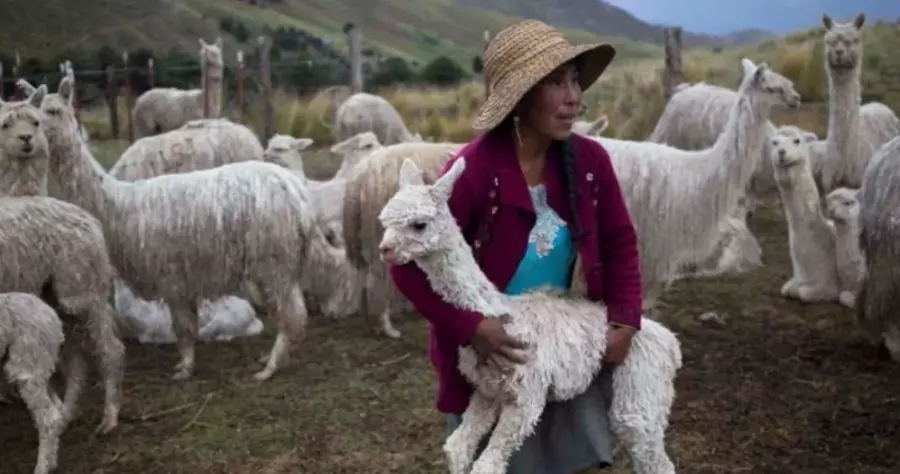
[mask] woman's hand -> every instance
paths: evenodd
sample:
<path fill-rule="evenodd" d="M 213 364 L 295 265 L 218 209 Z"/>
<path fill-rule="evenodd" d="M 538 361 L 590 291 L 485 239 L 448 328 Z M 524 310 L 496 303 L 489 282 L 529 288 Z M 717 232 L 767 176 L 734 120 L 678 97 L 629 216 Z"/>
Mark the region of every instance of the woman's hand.
<path fill-rule="evenodd" d="M 603 361 L 613 365 L 618 365 L 622 363 L 628 355 L 631 345 L 632 338 L 637 330 L 631 327 L 622 325 L 611 324 L 608 330 L 607 337 L 607 348 Z"/>
<path fill-rule="evenodd" d="M 510 362 L 515 363 L 527 363 L 527 357 L 522 351 L 527 350 L 527 345 L 509 336 L 502 325 L 510 319 L 505 315 L 498 318 L 494 317 L 485 318 L 480 322 L 472 339 L 471 344 L 478 354 L 480 360 L 500 366 L 506 365 Z"/>

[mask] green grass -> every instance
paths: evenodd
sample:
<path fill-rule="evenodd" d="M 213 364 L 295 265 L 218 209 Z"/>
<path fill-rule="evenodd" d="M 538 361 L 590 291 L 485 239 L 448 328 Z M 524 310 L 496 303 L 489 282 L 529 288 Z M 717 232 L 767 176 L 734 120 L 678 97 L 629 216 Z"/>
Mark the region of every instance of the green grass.
<path fill-rule="evenodd" d="M 376 337 L 362 319 L 327 320 L 313 314 L 307 336 L 292 365 L 267 382 L 258 385 L 249 378 L 259 368 L 253 360 L 270 348 L 274 330 L 269 326 L 262 337 L 226 343 L 199 345 L 195 379 L 178 383 L 169 380 L 178 357 L 175 347 L 129 344 L 121 427 L 103 440 L 89 435 L 101 416 L 102 387 L 92 386 L 81 400 L 82 413 L 62 439 L 59 471 L 71 474 L 190 473 L 437 474 L 446 472 L 440 449 L 446 435 L 443 417 L 433 409 L 434 379 L 427 357 L 426 324 L 413 314 L 397 317 L 403 340 Z M 833 304 L 806 305 L 785 300 L 777 292 L 790 273 L 784 216 L 778 204 L 768 199 L 751 224 L 764 250 L 765 267 L 747 274 L 677 282 L 664 299 L 662 321 L 679 334 L 684 357 L 668 439 L 669 450 L 681 473 L 699 474 L 758 472 L 893 474 L 900 462 L 896 441 L 900 433 L 900 380 L 896 376 L 896 364 L 878 360 L 875 347 L 858 334 L 851 312 Z M 0 443 L 4 448 L 3 473 L 31 473 L 37 441 L 27 410 L 19 403 L 0 408 Z M 310 174 L 321 179 L 333 172 L 337 164 L 324 151 L 308 154 Z M 102 162 L 109 166 L 123 144 L 95 144 Z M 725 327 L 700 323 L 698 315 L 711 310 L 725 317 Z M 626 455 L 618 453 L 622 466 L 610 474 L 628 473 Z"/>

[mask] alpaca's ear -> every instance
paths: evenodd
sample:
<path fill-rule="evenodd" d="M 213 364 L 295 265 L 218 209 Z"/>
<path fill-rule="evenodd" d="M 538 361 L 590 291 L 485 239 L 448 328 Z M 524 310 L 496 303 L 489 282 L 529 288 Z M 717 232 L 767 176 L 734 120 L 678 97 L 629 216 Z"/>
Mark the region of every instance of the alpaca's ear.
<path fill-rule="evenodd" d="M 810 143 L 814 142 L 818 140 L 818 138 L 816 134 L 812 132 L 804 132 L 802 135 L 803 140 L 808 143 Z"/>
<path fill-rule="evenodd" d="M 599 135 L 608 127 L 609 123 L 607 116 L 603 115 L 595 121 L 592 124 L 588 131 L 588 135 Z"/>
<path fill-rule="evenodd" d="M 210 46 L 208 43 L 207 44 L 203 38 L 198 38 L 199 43 L 201 46 L 201 47 L 205 49 L 209 47 Z"/>
<path fill-rule="evenodd" d="M 448 171 L 435 182 L 431 190 L 432 197 L 439 202 L 444 202 L 448 201 L 455 184 L 466 168 L 465 157 L 461 157 L 456 160 Z"/>
<path fill-rule="evenodd" d="M 855 18 L 853 23 L 856 28 L 858 30 L 862 28 L 862 27 L 865 22 L 865 14 L 864 12 L 860 12 Z"/>
<path fill-rule="evenodd" d="M 220 50 L 223 46 L 223 40 L 221 36 L 220 36 L 216 38 L 215 46 L 216 45 Z"/>
<path fill-rule="evenodd" d="M 18 88 L 25 94 L 30 96 L 37 90 L 33 85 L 23 78 L 19 78 L 15 83 Z"/>
<path fill-rule="evenodd" d="M 292 141 L 292 146 L 295 150 L 302 151 L 306 149 L 314 143 L 314 140 L 309 138 L 297 138 Z"/>
<path fill-rule="evenodd" d="M 41 107 L 43 100 L 47 93 L 47 89 L 46 85 L 42 84 L 35 91 L 28 99 L 28 103 L 34 107 L 39 108 Z"/>
<path fill-rule="evenodd" d="M 410 158 L 405 158 L 401 165 L 399 176 L 399 187 L 403 187 L 413 185 L 424 185 L 423 172 Z"/>
<path fill-rule="evenodd" d="M 827 13 L 823 13 L 822 20 L 822 22 L 826 30 L 831 30 L 833 26 L 833 21 Z"/>
<path fill-rule="evenodd" d="M 57 92 L 62 99 L 69 105 L 72 106 L 73 93 L 74 85 L 71 76 L 66 76 L 60 81 Z"/>
<path fill-rule="evenodd" d="M 342 154 L 346 152 L 346 150 L 356 148 L 362 136 L 363 135 L 359 134 L 354 136 L 343 141 L 333 145 L 329 150 L 333 153 Z"/>
<path fill-rule="evenodd" d="M 751 75 L 757 71 L 757 67 L 752 61 L 747 58 L 742 58 L 741 63 L 743 71 L 745 77 Z"/>

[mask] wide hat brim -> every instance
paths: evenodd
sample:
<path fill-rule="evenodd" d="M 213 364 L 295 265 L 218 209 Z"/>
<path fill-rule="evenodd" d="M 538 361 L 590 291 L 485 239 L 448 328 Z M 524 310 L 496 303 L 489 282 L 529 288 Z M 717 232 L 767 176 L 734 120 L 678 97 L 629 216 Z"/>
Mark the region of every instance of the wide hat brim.
<path fill-rule="evenodd" d="M 558 46 L 549 49 L 528 62 L 521 70 L 508 75 L 499 83 L 491 87 L 487 99 L 480 107 L 472 128 L 479 131 L 490 130 L 502 123 L 526 93 L 542 79 L 562 65 L 576 58 L 579 64 L 579 82 L 582 90 L 586 90 L 599 79 L 616 54 L 615 48 L 609 43 L 598 43 L 583 45 L 572 45 L 568 43 L 558 43 Z"/>

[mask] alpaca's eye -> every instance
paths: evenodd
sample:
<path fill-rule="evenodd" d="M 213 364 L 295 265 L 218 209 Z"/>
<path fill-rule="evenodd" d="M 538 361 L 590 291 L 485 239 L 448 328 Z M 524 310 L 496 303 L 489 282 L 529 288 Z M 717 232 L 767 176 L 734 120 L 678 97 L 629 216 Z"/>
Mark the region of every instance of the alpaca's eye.
<path fill-rule="evenodd" d="M 39 127 L 40 123 L 40 122 L 35 120 L 35 121 L 32 122 L 32 123 L 34 127 Z"/>
<path fill-rule="evenodd" d="M 10 125 L 8 124 L 10 123 L 7 122 L 3 123 L 1 128 L 4 130 L 8 129 Z"/>
<path fill-rule="evenodd" d="M 799 145 L 800 144 L 800 140 L 799 138 L 795 138 L 793 141 L 795 145 Z"/>
<path fill-rule="evenodd" d="M 424 222 L 415 222 L 411 225 L 413 229 L 420 232 L 424 230 L 427 226 L 428 225 Z"/>

